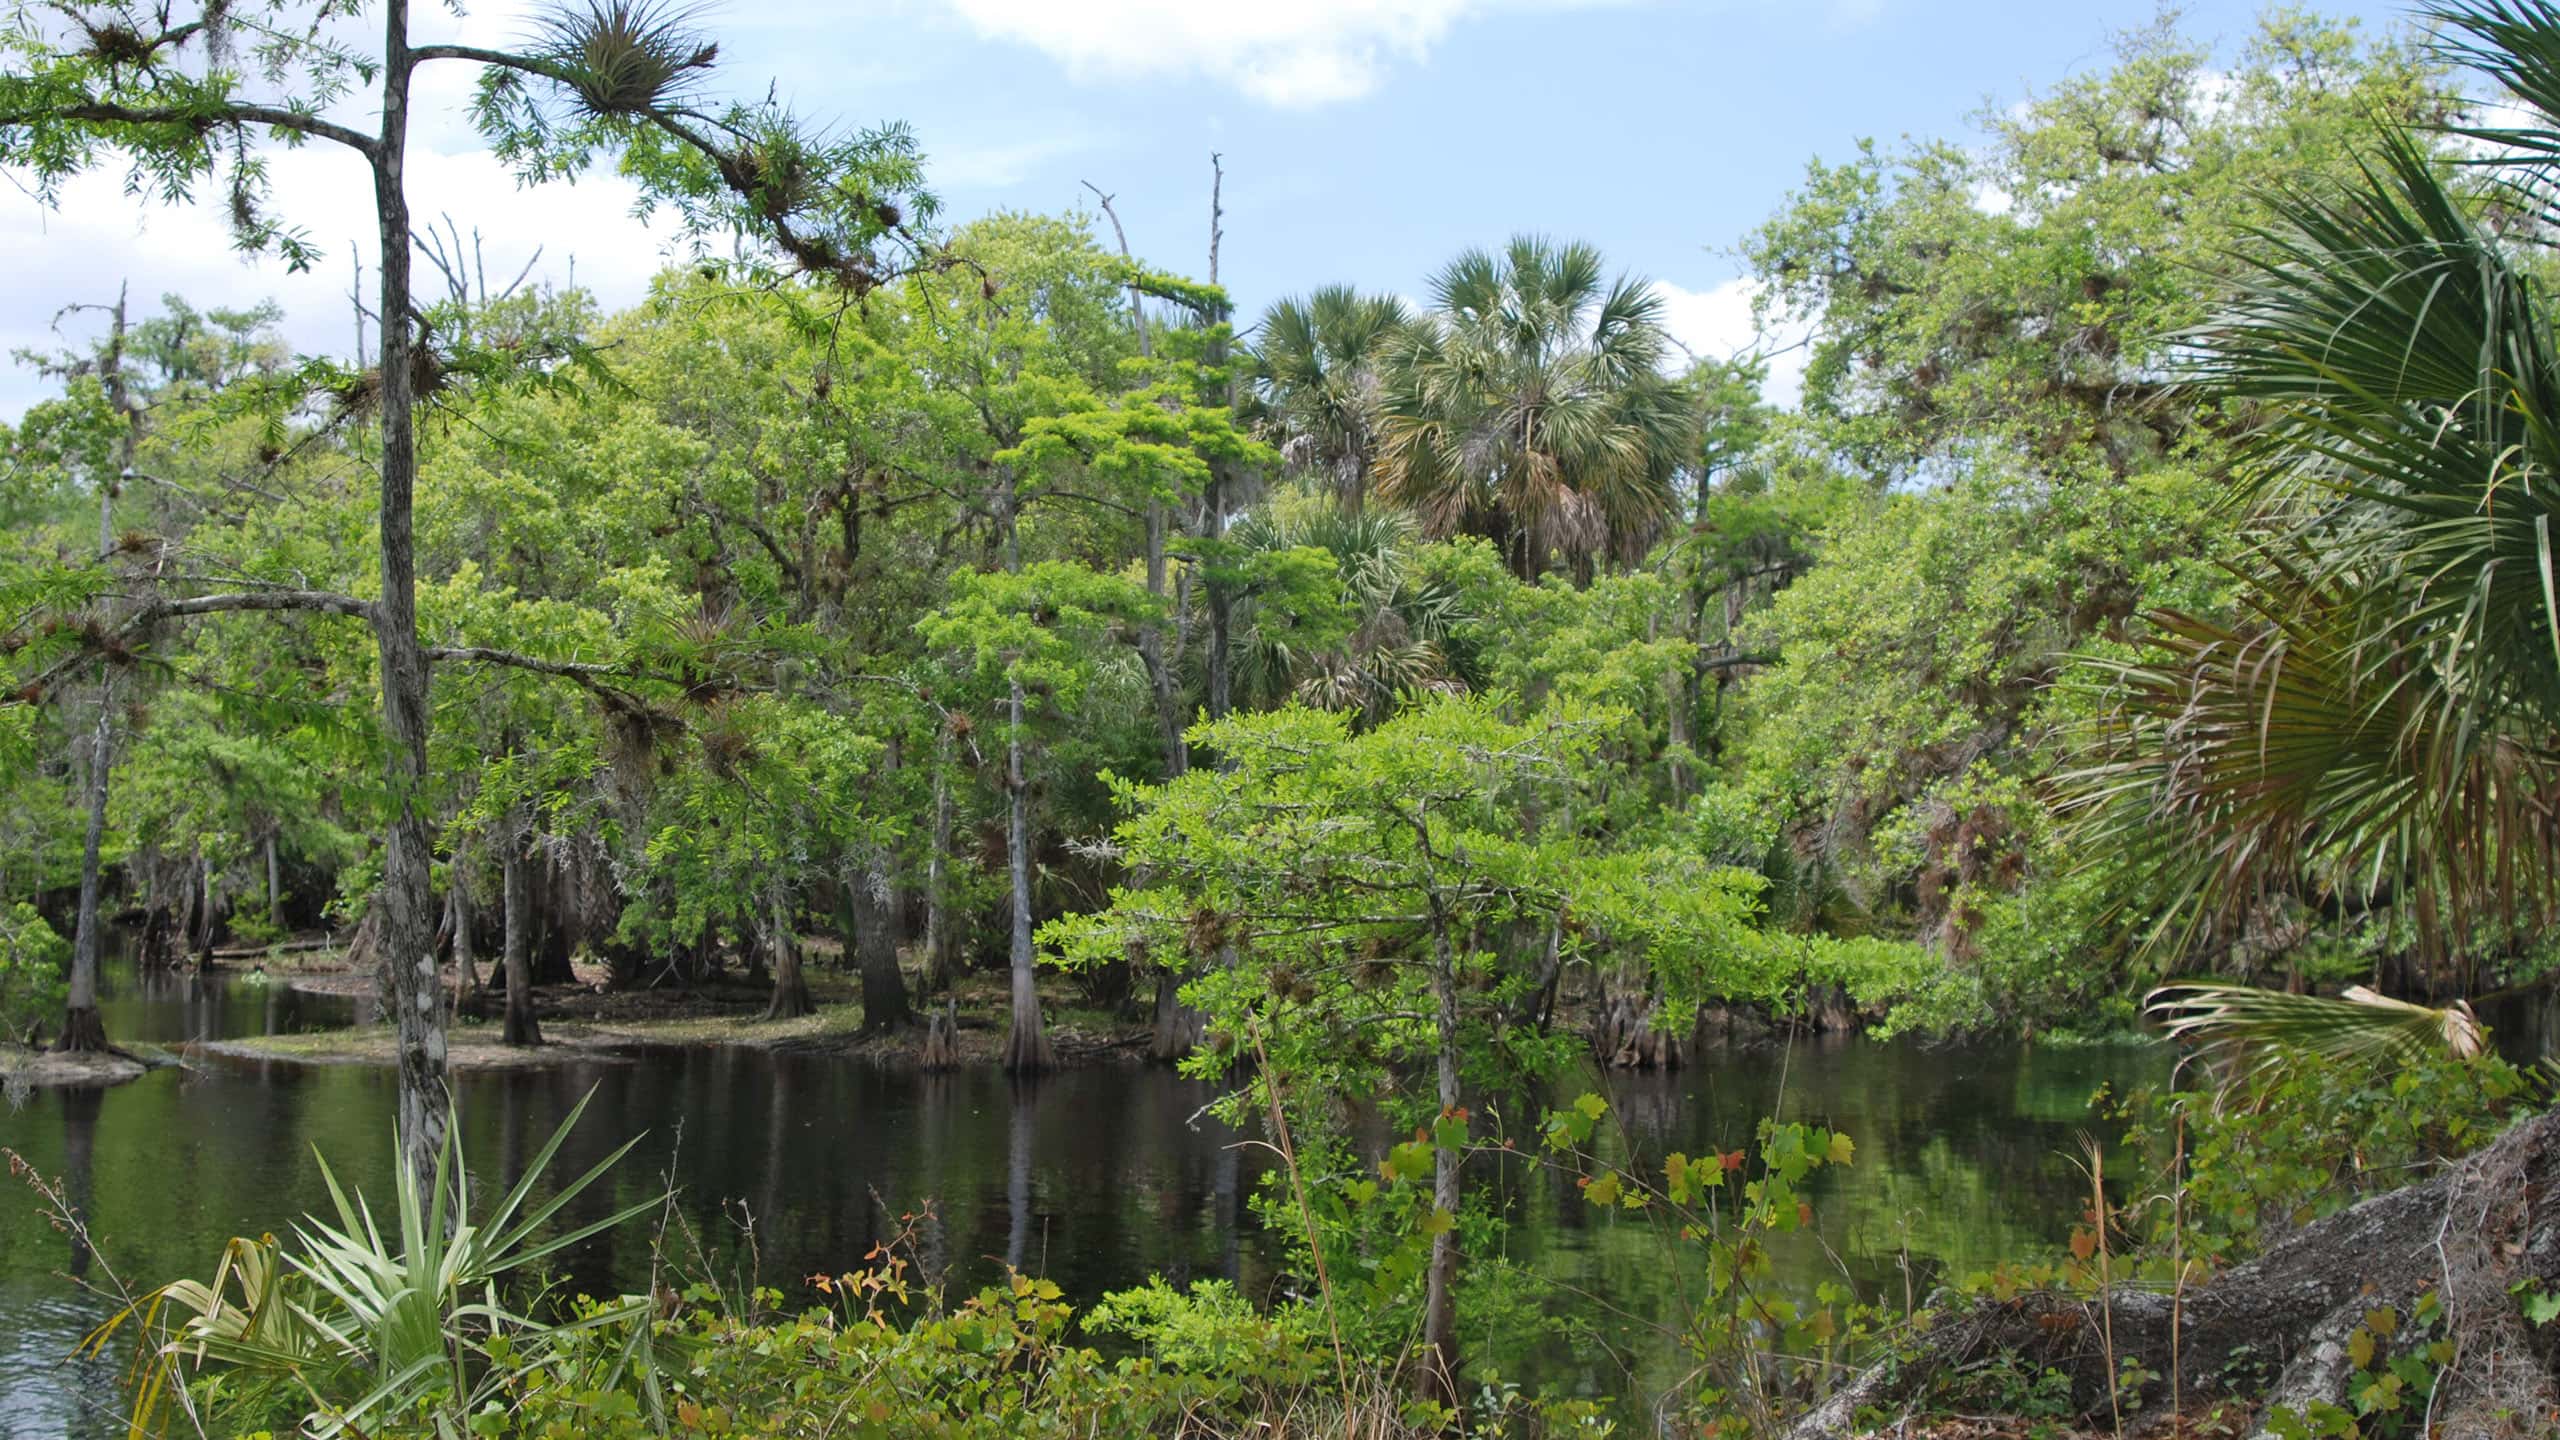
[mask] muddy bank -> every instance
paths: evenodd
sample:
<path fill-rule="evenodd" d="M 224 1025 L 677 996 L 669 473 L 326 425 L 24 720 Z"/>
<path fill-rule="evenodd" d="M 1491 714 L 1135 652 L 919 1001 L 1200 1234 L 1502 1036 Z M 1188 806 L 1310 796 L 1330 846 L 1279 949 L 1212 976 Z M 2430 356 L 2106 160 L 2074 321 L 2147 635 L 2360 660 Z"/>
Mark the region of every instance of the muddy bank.
<path fill-rule="evenodd" d="M 83 1052 L 58 1052 L 11 1044 L 0 1046 L 0 1084 L 75 1088 L 117 1085 L 139 1078 L 151 1069 L 176 1063 L 175 1059 L 151 1047 Z"/>
<path fill-rule="evenodd" d="M 921 1066 L 927 1030 L 923 1024 L 866 1032 L 854 977 L 821 972 L 808 977 L 816 1012 L 789 1020 L 766 1020 L 770 989 L 744 980 L 687 988 L 611 989 L 600 971 L 574 985 L 536 987 L 532 996 L 544 1043 L 537 1047 L 508 1047 L 501 1040 L 502 995 L 458 996 L 449 1033 L 449 1061 L 456 1071 L 502 1071 L 630 1059 L 646 1049 L 666 1047 L 734 1047 L 844 1056 L 890 1067 Z M 293 1063 L 391 1065 L 395 1057 L 388 1027 L 365 1025 L 349 1028 L 188 1044 L 187 1053 Z M 1048 1035 L 1063 1065 L 1143 1060 L 1149 1036 L 1147 1025 L 1072 1006 L 1064 989 L 1047 996 Z M 997 1064 L 1006 1025 L 1004 981 L 972 976 L 947 1000 L 928 1003 L 950 1018 L 951 1066 Z M 375 984 L 370 974 L 304 963 L 271 975 L 271 982 L 314 993 L 367 997 Z"/>

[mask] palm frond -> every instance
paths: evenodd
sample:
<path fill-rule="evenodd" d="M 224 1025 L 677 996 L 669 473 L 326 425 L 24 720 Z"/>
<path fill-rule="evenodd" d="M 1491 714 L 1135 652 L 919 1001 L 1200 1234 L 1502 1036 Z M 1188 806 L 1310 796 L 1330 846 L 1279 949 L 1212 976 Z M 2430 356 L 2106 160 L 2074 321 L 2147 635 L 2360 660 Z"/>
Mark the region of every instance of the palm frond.
<path fill-rule="evenodd" d="M 2471 1060 L 2486 1052 L 2486 1034 L 2468 1005 L 2461 1002 L 2439 1009 L 2390 998 L 2359 985 L 2335 997 L 2296 995 L 2231 984 L 2185 982 L 2156 989 L 2146 1000 L 2146 1011 L 2171 1037 L 2223 1058 L 2248 1061 L 2252 1069 L 2280 1063 L 2287 1049 L 2343 1060 L 2415 1061 L 2440 1056 Z"/>

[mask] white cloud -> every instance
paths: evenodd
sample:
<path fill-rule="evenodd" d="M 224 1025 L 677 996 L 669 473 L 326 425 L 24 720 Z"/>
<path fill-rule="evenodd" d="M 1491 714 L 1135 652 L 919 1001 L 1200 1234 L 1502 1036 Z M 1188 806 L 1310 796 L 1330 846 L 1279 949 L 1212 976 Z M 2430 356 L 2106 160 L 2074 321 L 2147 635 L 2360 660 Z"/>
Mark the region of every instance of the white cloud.
<path fill-rule="evenodd" d="M 1279 106 L 1305 107 L 1358 98 L 1376 88 L 1391 65 L 1420 62 L 1461 21 L 1502 9 L 1576 9 L 1620 0 L 1216 0 L 939 0 L 983 37 L 1027 44 L 1086 77 L 1120 78 L 1169 74 L 1197 75 L 1237 87 L 1255 99 Z M 1833 32 L 1863 29 L 1882 17 L 1892 0 L 1824 0 L 1823 13 Z M 1718 0 L 1725 5 L 1771 5 L 1776 0 Z"/>
<path fill-rule="evenodd" d="M 933 187 L 942 191 L 1007 188 L 1027 181 L 1057 160 L 1094 148 L 1094 141 L 1081 134 L 1061 133 L 1013 143 L 928 147 L 925 170 Z"/>
<path fill-rule="evenodd" d="M 1421 61 L 1461 18 L 1494 8 L 1495 0 L 1268 0 L 1262 4 L 1202 3 L 1198 0 L 945 0 L 980 36 L 1026 43 L 1083 75 L 1118 77 L 1193 73 L 1236 86 L 1258 100 L 1281 106 L 1311 106 L 1355 98 L 1376 87 L 1391 63 Z"/>
<path fill-rule="evenodd" d="M 1770 402 L 1789 409 L 1800 403 L 1807 360 L 1807 326 L 1784 315 L 1772 315 L 1764 328 L 1754 312 L 1760 284 L 1746 276 L 1703 290 L 1692 290 L 1671 282 L 1656 280 L 1652 285 L 1663 301 L 1663 326 L 1696 357 L 1724 359 L 1755 351 L 1768 358 L 1770 370 L 1762 391 Z"/>
<path fill-rule="evenodd" d="M 0 298 L 0 354 L 23 346 L 50 350 L 63 342 L 48 329 L 55 311 L 72 302 L 109 302 L 128 281 L 138 313 L 152 313 L 162 293 L 177 293 L 200 305 L 242 304 L 273 297 L 285 307 L 288 342 L 299 352 L 345 354 L 353 347 L 354 322 L 348 297 L 353 253 L 362 254 L 369 293 L 377 264 L 370 187 L 361 164 L 322 145 L 266 153 L 274 185 L 269 213 L 304 231 L 326 258 L 313 271 L 295 275 L 274 257 L 244 257 L 234 248 L 218 205 L 171 207 L 123 194 L 121 172 L 91 172 L 66 185 L 58 210 L 0 190 L 0 270 L 23 278 Z M 492 289 L 509 282 L 541 250 L 533 278 L 563 285 L 572 277 L 610 307 L 634 304 L 660 266 L 667 225 L 652 229 L 631 218 L 632 183 L 606 172 L 574 184 L 525 188 L 487 151 L 412 150 L 408 171 L 414 223 L 421 231 L 450 215 L 468 244 L 476 226 Z M 13 416 L 48 390 L 30 371 L 0 368 L 0 416 Z M 434 294 L 444 282 L 421 260 L 418 284 Z"/>

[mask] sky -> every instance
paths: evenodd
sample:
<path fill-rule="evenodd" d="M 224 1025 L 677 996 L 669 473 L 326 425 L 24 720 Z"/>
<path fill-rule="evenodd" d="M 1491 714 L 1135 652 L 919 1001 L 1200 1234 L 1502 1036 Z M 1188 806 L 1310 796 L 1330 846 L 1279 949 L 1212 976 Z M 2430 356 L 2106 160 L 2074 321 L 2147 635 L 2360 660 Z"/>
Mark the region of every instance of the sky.
<path fill-rule="evenodd" d="M 1451 255 L 1528 231 L 1585 240 L 1661 289 L 1673 334 L 1696 353 L 1726 355 L 1756 343 L 1736 245 L 1782 203 L 1812 157 L 1847 157 L 1862 137 L 1968 136 L 1972 117 L 2107 62 L 2114 33 L 2152 20 L 2153 0 L 817 0 L 728 0 L 705 15 L 721 46 L 720 86 L 755 95 L 771 86 L 809 119 L 858 126 L 902 119 L 915 129 L 948 221 L 1005 209 L 1054 212 L 1092 207 L 1086 181 L 1110 194 L 1141 258 L 1195 276 L 1206 271 L 1212 153 L 1225 165 L 1223 279 L 1247 318 L 1275 299 L 1332 282 L 1420 297 Z M 353 347 L 352 256 L 373 273 L 369 195 L 358 162 L 316 146 L 274 154 L 275 209 L 333 257 L 306 275 L 237 255 L 214 208 L 171 208 L 125 193 L 121 170 L 83 176 L 49 209 L 19 185 L 0 193 L 0 353 L 56 345 L 96 323 L 61 306 L 178 292 L 200 306 L 279 300 L 298 351 L 343 354 Z M 463 117 L 469 70 L 447 63 L 421 78 L 410 174 L 416 218 L 449 217 L 503 279 L 537 256 L 536 274 L 589 287 L 611 308 L 640 299 L 673 237 L 630 216 L 631 190 L 613 175 L 524 191 L 478 143 Z M 421 3 L 421 31 L 500 46 L 524 35 L 530 0 L 477 0 L 461 18 Z M 2192 0 L 2181 8 L 2185 32 L 2232 50 L 2253 28 L 2257 0 Z M 2404 24 L 2400 0 L 2328 0 L 2315 8 L 2382 27 Z M 46 389 L 29 369 L 0 369 L 0 416 L 13 418 Z M 1784 399 L 1794 376 L 1783 358 L 1773 387 Z"/>

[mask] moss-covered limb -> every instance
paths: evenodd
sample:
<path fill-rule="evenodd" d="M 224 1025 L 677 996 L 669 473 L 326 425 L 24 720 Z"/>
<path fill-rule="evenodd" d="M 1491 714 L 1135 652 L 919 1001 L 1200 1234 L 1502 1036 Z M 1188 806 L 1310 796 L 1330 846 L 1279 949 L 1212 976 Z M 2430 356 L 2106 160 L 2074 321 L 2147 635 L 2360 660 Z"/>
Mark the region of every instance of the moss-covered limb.
<path fill-rule="evenodd" d="M 2252 1261 L 2191 1290 L 2183 1298 L 2123 1288 L 2102 1299 L 2047 1293 L 1983 1302 L 1945 1314 L 1907 1352 L 1862 1374 L 1791 1428 L 1790 1440 L 1837 1440 L 1860 1433 L 1860 1418 L 1924 1407 L 1928 1396 L 1971 1365 L 2002 1355 L 2067 1376 L 2084 1419 L 2106 1415 L 2111 1385 L 2131 1360 L 2155 1378 L 2118 1394 L 2128 1412 L 2169 1402 L 2172 1353 L 2186 1402 L 2228 1397 L 2301 1412 L 2316 1404 L 2349 1406 L 2353 1384 L 2373 1366 L 2354 1357 L 2354 1334 L 2378 1311 L 2414 1317 L 2436 1296 L 2453 1359 L 2439 1373 L 2431 1403 L 2443 1434 L 2546 1434 L 2560 1411 L 2560 1383 L 2552 1344 L 2526 1327 L 2515 1297 L 2518 1290 L 2560 1292 L 2560 1111 L 2537 1116 L 2440 1176 L 2375 1197 L 2298 1231 Z"/>

